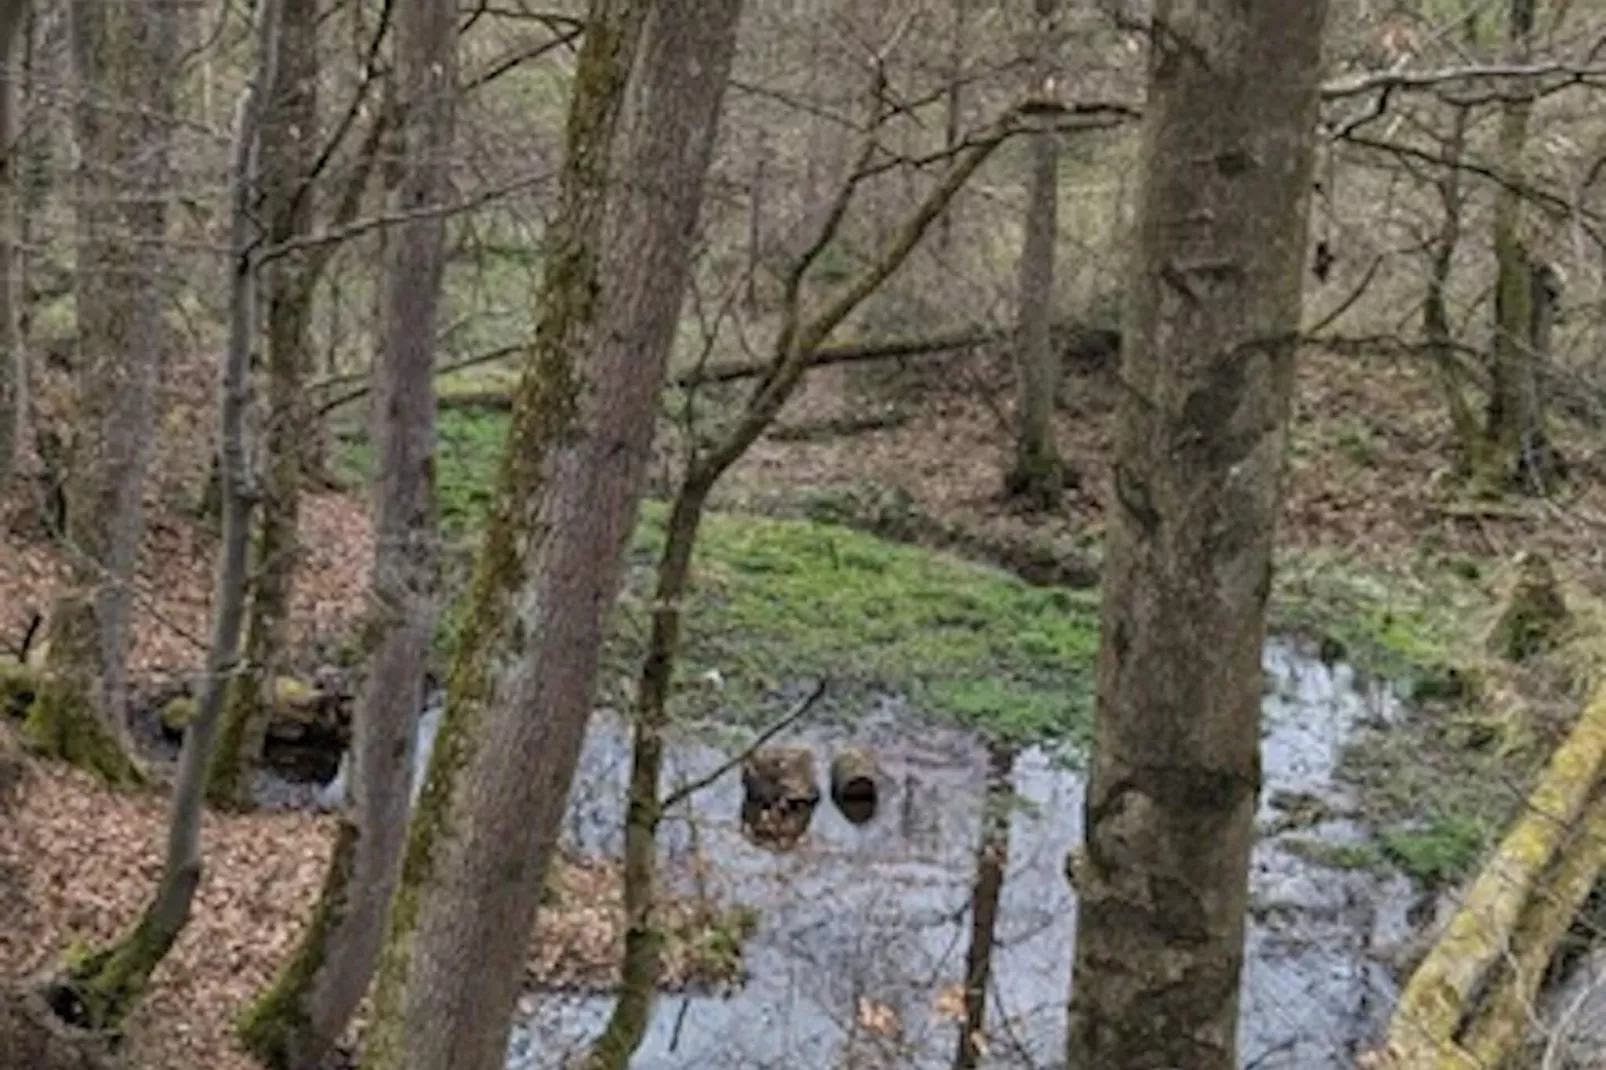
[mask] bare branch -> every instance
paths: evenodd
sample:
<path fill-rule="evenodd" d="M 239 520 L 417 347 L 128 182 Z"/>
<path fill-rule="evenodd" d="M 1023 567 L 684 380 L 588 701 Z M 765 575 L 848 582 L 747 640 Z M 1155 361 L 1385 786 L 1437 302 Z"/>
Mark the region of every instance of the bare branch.
<path fill-rule="evenodd" d="M 680 786 L 663 799 L 659 812 L 665 812 L 714 783 L 729 772 L 739 766 L 761 747 L 805 716 L 826 692 L 829 680 L 821 680 L 809 694 L 782 717 L 759 733 L 748 746 L 703 776 Z"/>

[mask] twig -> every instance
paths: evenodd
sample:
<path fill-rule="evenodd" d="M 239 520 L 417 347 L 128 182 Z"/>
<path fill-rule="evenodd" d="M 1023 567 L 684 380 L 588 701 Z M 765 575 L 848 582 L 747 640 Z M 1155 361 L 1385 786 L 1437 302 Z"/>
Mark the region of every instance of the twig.
<path fill-rule="evenodd" d="M 815 687 L 810 694 L 785 715 L 758 734 L 748 746 L 718 766 L 711 772 L 678 788 L 665 797 L 660 808 L 661 812 L 666 812 L 686 799 L 709 786 L 747 760 L 759 748 L 802 718 L 826 692 L 829 681 L 822 679 Z"/>

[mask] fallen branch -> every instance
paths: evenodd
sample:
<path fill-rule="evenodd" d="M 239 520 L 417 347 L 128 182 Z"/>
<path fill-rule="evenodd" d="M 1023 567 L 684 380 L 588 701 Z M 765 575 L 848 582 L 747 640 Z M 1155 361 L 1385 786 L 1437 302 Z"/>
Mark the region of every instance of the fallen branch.
<path fill-rule="evenodd" d="M 437 378 L 460 371 L 504 359 L 519 353 L 527 348 L 527 343 L 518 343 L 498 347 L 439 366 L 434 373 Z M 325 401 L 316 408 L 316 416 L 321 417 L 365 397 L 372 391 L 372 380 L 355 385 L 347 392 Z M 309 389 L 316 391 L 351 382 L 357 382 L 372 374 L 368 372 L 359 372 L 328 379 L 310 385 Z M 444 407 L 451 407 L 452 402 L 442 397 L 437 403 Z M 502 408 L 507 406 L 506 395 L 503 395 Z M 468 403 L 460 400 L 456 404 L 461 405 Z"/>
<path fill-rule="evenodd" d="M 807 370 L 826 366 L 940 355 L 974 347 L 1008 341 L 1011 336 L 1007 330 L 966 329 L 932 336 L 856 343 L 819 347 L 806 360 Z M 733 382 L 768 373 L 775 367 L 773 357 L 759 360 L 723 363 L 682 374 L 673 381 L 676 386 L 684 390 L 701 385 Z M 1119 350 L 1119 334 L 1111 330 L 1076 324 L 1062 330 L 1061 354 L 1072 359 L 1102 357 Z"/>
<path fill-rule="evenodd" d="M 737 768 L 761 747 L 805 716 L 825 693 L 828 686 L 828 680 L 821 680 L 809 694 L 786 714 L 757 735 L 746 748 L 734 755 L 707 774 L 681 786 L 666 796 L 660 805 L 660 812 L 665 812 L 712 784 L 731 771 Z"/>

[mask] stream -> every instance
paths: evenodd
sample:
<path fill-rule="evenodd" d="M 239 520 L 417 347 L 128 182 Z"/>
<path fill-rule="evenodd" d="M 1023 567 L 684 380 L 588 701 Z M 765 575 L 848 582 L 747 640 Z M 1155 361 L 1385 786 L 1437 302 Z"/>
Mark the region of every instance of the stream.
<path fill-rule="evenodd" d="M 814 749 L 821 776 L 835 753 L 849 744 L 872 749 L 883 773 L 879 811 L 870 823 L 854 827 L 824 798 L 806 836 L 791 853 L 773 854 L 751 845 L 740 830 L 741 778 L 733 772 L 698 794 L 663 826 L 661 849 L 668 859 L 697 847 L 709 866 L 717 899 L 758 909 L 759 926 L 745 946 L 745 983 L 729 994 L 664 995 L 659 1001 L 634 1069 L 788 1067 L 948 1067 L 957 1039 L 954 1021 L 939 1012 L 939 997 L 962 979 L 970 921 L 967 913 L 985 782 L 985 751 L 974 734 L 924 723 L 898 699 L 885 698 L 850 725 L 804 725 L 775 742 Z M 1336 848 L 1365 841 L 1352 793 L 1335 776 L 1350 730 L 1399 713 L 1390 691 L 1341 665 L 1329 667 L 1298 646 L 1275 641 L 1266 646 L 1261 837 L 1253 857 L 1251 921 L 1242 1008 L 1241 1063 L 1255 1070 L 1340 1070 L 1378 1036 L 1398 989 L 1382 957 L 1410 934 L 1407 915 L 1418 895 L 1400 874 L 1337 868 L 1311 859 L 1310 843 Z M 1062 1061 L 1075 903 L 1062 869 L 1067 850 L 1080 843 L 1083 783 L 1073 761 L 1036 747 L 1017 756 L 1012 784 L 1021 801 L 1012 818 L 989 1001 L 986 1066 L 1046 1067 Z M 629 726 L 615 714 L 599 713 L 592 722 L 562 835 L 568 850 L 616 858 L 622 847 L 622 809 L 629 764 Z M 510 1048 L 508 1070 L 554 1070 L 582 1051 L 606 1019 L 612 999 L 588 994 L 540 991 L 524 998 Z M 731 753 L 688 734 L 671 741 L 664 783 L 681 783 L 719 766 Z M 438 707 L 421 717 L 423 761 L 439 720 Z M 874 1007 L 875 1030 L 863 1027 L 865 1006 Z"/>

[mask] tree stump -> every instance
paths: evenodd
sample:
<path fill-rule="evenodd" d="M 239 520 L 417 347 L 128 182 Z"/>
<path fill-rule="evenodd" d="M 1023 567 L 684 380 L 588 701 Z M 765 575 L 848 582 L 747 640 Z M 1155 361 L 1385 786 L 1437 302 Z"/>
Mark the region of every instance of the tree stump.
<path fill-rule="evenodd" d="M 743 762 L 742 773 L 744 792 L 741 816 L 744 834 L 757 845 L 780 851 L 792 849 L 807 831 L 820 798 L 813 753 L 804 748 L 766 748 L 756 751 Z"/>
<path fill-rule="evenodd" d="M 1501 657 L 1519 662 L 1554 646 L 1570 615 L 1549 562 L 1542 554 L 1526 552 L 1517 558 L 1518 576 L 1507 604 L 1491 633 L 1489 643 L 1491 651 Z"/>
<path fill-rule="evenodd" d="M 855 748 L 842 752 L 833 760 L 830 770 L 830 790 L 832 800 L 845 819 L 855 826 L 863 825 L 873 819 L 878 809 L 879 797 L 879 770 L 874 758 L 867 750 Z"/>

